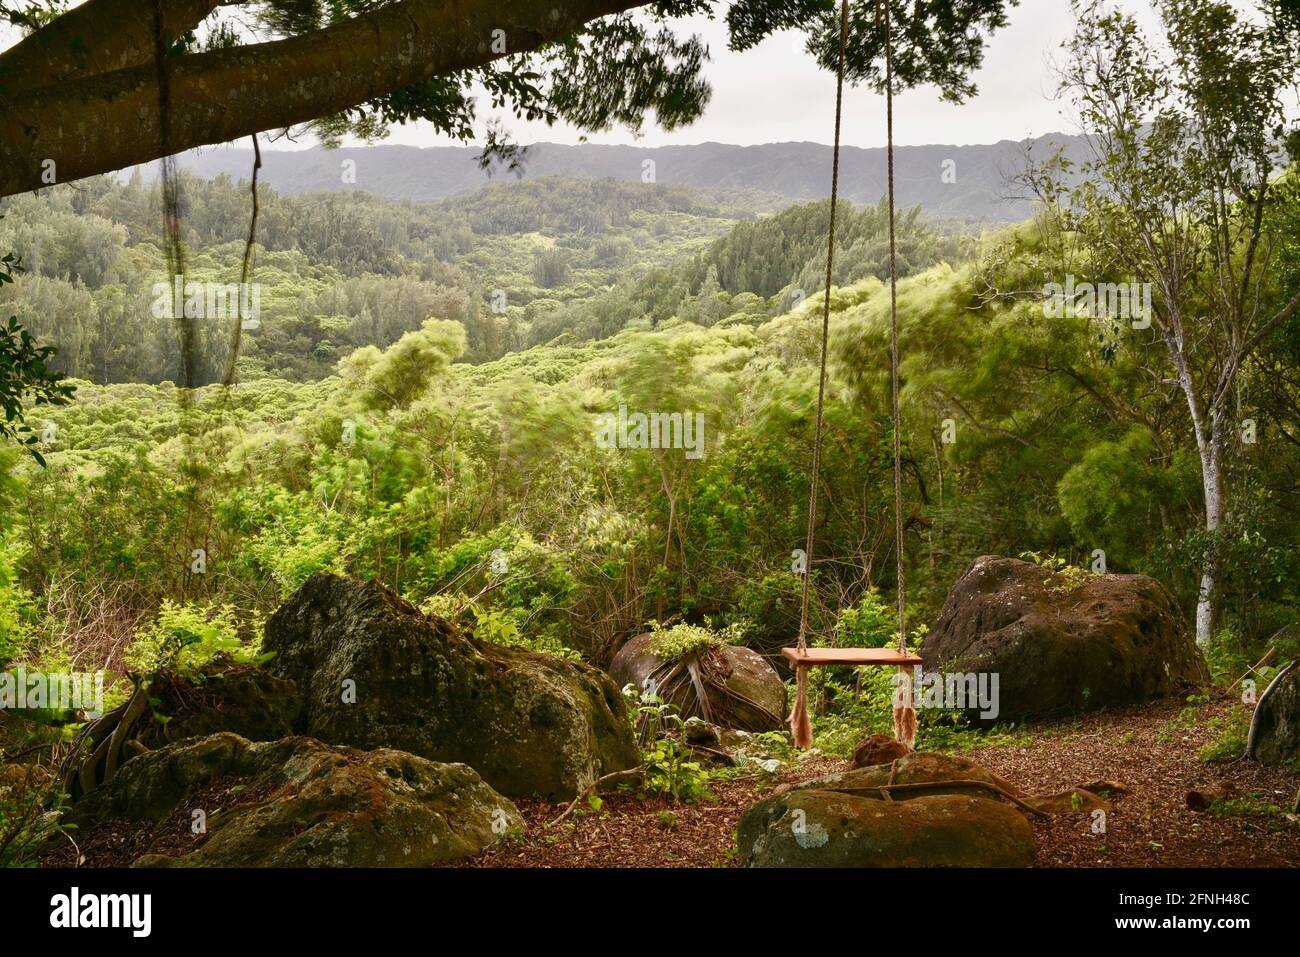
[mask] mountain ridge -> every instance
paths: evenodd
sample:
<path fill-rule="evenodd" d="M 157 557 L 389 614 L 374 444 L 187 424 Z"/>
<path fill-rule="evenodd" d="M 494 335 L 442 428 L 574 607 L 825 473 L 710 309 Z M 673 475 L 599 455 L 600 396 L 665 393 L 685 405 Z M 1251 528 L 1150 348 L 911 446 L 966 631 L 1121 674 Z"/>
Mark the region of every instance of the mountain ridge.
<path fill-rule="evenodd" d="M 597 144 L 532 144 L 525 156 L 523 178 L 554 176 L 608 178 L 713 189 L 749 189 L 780 195 L 795 203 L 829 195 L 831 146 L 803 141 L 744 146 L 712 142 L 678 146 L 649 147 Z M 429 201 L 474 191 L 492 183 L 515 180 L 514 172 L 498 170 L 492 176 L 478 167 L 478 146 L 412 146 L 382 143 L 374 146 L 262 151 L 261 180 L 283 194 L 359 190 L 394 199 Z M 1009 194 L 1008 177 L 1023 166 L 1025 146 L 1042 156 L 1058 145 L 1076 160 L 1085 152 L 1083 137 L 1048 133 L 1032 139 L 960 146 L 945 144 L 896 147 L 896 191 L 900 207 L 922 206 L 928 215 L 948 219 L 1004 223 L 1023 220 L 1033 211 L 1029 201 Z M 885 193 L 885 149 L 880 147 L 842 147 L 840 194 L 857 203 L 876 203 Z M 222 175 L 247 180 L 252 167 L 252 150 L 235 147 L 216 147 L 185 153 L 179 165 L 207 179 Z"/>

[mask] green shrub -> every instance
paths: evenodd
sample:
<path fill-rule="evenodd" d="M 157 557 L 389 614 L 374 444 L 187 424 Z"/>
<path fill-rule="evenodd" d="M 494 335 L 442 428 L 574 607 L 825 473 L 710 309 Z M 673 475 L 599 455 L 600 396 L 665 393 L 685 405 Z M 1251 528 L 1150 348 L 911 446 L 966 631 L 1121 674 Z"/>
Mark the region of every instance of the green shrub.
<path fill-rule="evenodd" d="M 165 599 L 156 620 L 137 632 L 127 655 L 127 665 L 134 673 L 150 675 L 169 667 L 188 677 L 197 677 L 207 665 L 222 655 L 237 663 L 258 663 L 260 650 L 260 637 L 247 642 L 241 640 L 239 623 L 231 606 L 206 606 L 190 603 L 178 604 Z M 260 636 L 260 622 L 254 622 L 250 629 L 253 634 Z"/>
<path fill-rule="evenodd" d="M 1207 726 L 1215 732 L 1214 740 L 1200 750 L 1200 757 L 1205 761 L 1235 760 L 1245 753 L 1252 712 L 1243 705 L 1235 705 L 1222 716 L 1210 719 Z"/>
<path fill-rule="evenodd" d="M 1071 564 L 1066 558 L 1055 555 L 1044 555 L 1034 551 L 1020 552 L 1020 558 L 1030 561 L 1051 574 L 1042 581 L 1051 593 L 1064 595 L 1071 593 L 1083 585 L 1094 573 L 1087 569 Z"/>
<path fill-rule="evenodd" d="M 34 609 L 30 594 L 14 579 L 14 571 L 22 557 L 22 551 L 17 541 L 0 533 L 0 667 L 15 657 L 30 636 L 29 626 Z"/>
<path fill-rule="evenodd" d="M 523 630 L 528 624 L 528 612 L 518 607 L 494 608 L 477 603 L 470 597 L 461 592 L 432 595 L 419 605 L 423 612 L 448 620 L 471 632 L 476 639 L 505 647 L 515 647 L 570 660 L 581 660 L 582 656 L 564 643 L 550 626 L 528 633 Z"/>
<path fill-rule="evenodd" d="M 37 867 L 40 847 L 50 837 L 68 828 L 59 822 L 58 816 L 62 795 L 51 794 L 47 787 L 38 786 L 29 775 L 21 779 L 16 776 L 0 782 L 0 868 L 25 867 Z"/>
<path fill-rule="evenodd" d="M 872 588 L 864 593 L 858 604 L 840 611 L 836 632 L 837 642 L 840 646 L 849 647 L 878 648 L 887 646 L 896 640 L 898 629 L 897 609 L 883 600 L 878 589 Z"/>
<path fill-rule="evenodd" d="M 622 689 L 632 725 L 643 731 L 642 740 L 650 743 L 642 749 L 643 788 L 646 792 L 669 797 L 675 802 L 696 802 L 711 796 L 708 784 L 710 776 L 700 763 L 691 759 L 691 749 L 679 736 L 684 723 L 674 706 L 655 695 L 643 693 L 630 684 Z"/>
<path fill-rule="evenodd" d="M 725 644 L 718 635 L 706 627 L 682 623 L 665 628 L 656 622 L 651 622 L 652 637 L 649 646 L 650 653 L 665 661 L 675 661 L 721 647 Z"/>

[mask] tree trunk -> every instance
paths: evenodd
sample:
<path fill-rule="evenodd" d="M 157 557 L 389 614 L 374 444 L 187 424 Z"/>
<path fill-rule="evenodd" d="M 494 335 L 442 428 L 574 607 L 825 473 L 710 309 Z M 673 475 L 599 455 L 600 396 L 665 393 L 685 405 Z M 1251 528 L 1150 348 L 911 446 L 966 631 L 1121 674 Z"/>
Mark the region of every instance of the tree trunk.
<path fill-rule="evenodd" d="M 1220 529 L 1224 512 L 1224 477 L 1222 473 L 1222 460 L 1224 413 L 1223 403 L 1216 398 L 1207 409 L 1203 408 L 1196 390 L 1184 346 L 1183 332 L 1178 317 L 1174 315 L 1171 323 L 1161 330 L 1177 373 L 1178 382 L 1186 400 L 1201 463 L 1205 510 L 1205 527 L 1210 539 L 1201 560 L 1201 572 L 1196 612 L 1196 641 L 1202 648 L 1207 645 L 1213 633 L 1217 603 L 1217 549 L 1212 541 Z"/>
<path fill-rule="evenodd" d="M 671 485 L 661 463 L 660 466 L 662 487 L 665 494 L 668 498 L 670 507 L 667 526 L 665 549 L 662 565 L 666 572 L 671 552 L 671 545 L 674 528 L 675 516 L 676 496 L 672 490 Z M 658 621 L 662 622 L 664 611 L 662 590 L 658 597 L 657 612 Z"/>
<path fill-rule="evenodd" d="M 1216 407 L 1211 414 L 1210 436 L 1199 443 L 1205 501 L 1205 527 L 1212 540 L 1221 529 L 1224 512 L 1225 493 L 1222 469 L 1223 425 L 1223 410 Z M 1201 578 L 1196 613 L 1196 641 L 1202 648 L 1208 644 L 1213 633 L 1218 602 L 1216 593 L 1218 565 L 1216 544 L 1211 540 L 1203 557 Z"/>

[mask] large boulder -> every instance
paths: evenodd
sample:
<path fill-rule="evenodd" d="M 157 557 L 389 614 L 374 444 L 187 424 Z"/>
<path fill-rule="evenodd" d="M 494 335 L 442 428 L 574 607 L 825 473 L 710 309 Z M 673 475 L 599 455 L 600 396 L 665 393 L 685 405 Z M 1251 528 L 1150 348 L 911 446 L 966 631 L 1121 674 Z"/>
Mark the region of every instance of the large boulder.
<path fill-rule="evenodd" d="M 620 691 L 608 676 L 585 664 L 474 640 L 443 619 L 427 615 L 382 586 L 319 573 L 310 578 L 266 623 L 264 649 L 275 654 L 266 669 L 297 684 L 305 701 L 300 730 L 322 740 L 362 748 L 392 747 L 438 761 L 468 763 L 495 789 L 510 796 L 538 796 L 551 800 L 573 798 L 602 775 L 636 766 L 639 756 Z"/>
<path fill-rule="evenodd" d="M 1029 718 L 1134 703 L 1187 691 L 1209 682 L 1208 669 L 1173 598 L 1158 581 L 1143 575 L 1088 574 L 1072 578 L 1023 561 L 985 555 L 975 560 L 954 586 L 940 614 L 924 639 L 921 651 L 927 672 L 980 673 L 998 676 L 998 714 L 987 721 Z M 973 720 L 983 720 L 977 707 L 966 707 Z"/>
<path fill-rule="evenodd" d="M 1247 748 L 1247 757 L 1268 764 L 1277 764 L 1300 759 L 1300 659 L 1280 671 L 1259 698 L 1251 725 Z"/>
<path fill-rule="evenodd" d="M 147 747 L 154 748 L 170 742 L 227 731 L 253 741 L 271 741 L 292 735 L 302 716 L 303 701 L 295 683 L 250 665 L 240 665 L 228 660 L 220 660 L 205 668 L 197 679 L 166 669 L 151 680 L 147 690 L 150 700 L 150 714 L 138 724 L 132 735 Z"/>
<path fill-rule="evenodd" d="M 427 866 L 474 854 L 523 823 L 516 809 L 466 765 L 437 763 L 389 748 L 367 752 L 329 746 L 305 736 L 255 743 L 228 732 L 171 744 L 126 762 L 108 786 L 96 791 L 73 808 L 78 829 L 93 837 L 95 827 L 120 822 L 152 822 L 160 835 L 171 828 L 170 852 L 144 855 L 135 861 L 137 866 L 323 867 Z M 196 811 L 203 811 L 203 828 L 193 827 Z"/>
<path fill-rule="evenodd" d="M 747 647 L 727 645 L 710 651 L 699 670 L 699 684 L 690 679 L 673 683 L 673 690 L 665 693 L 666 700 L 675 706 L 682 718 L 697 717 L 734 729 L 755 732 L 778 730 L 784 727 L 787 708 L 786 688 L 780 677 L 761 655 Z M 647 680 L 664 673 L 667 663 L 650 652 L 652 633 L 645 633 L 630 639 L 620 650 L 611 663 L 610 672 L 619 687 L 631 684 L 638 689 L 645 689 Z M 700 701 L 698 688 L 704 688 L 707 708 Z"/>
<path fill-rule="evenodd" d="M 826 790 L 794 789 L 759 802 L 743 814 L 736 837 L 742 862 L 750 867 L 1028 867 L 1034 862 L 1034 838 L 1029 822 L 1014 807 L 991 799 L 963 794 L 940 794 L 893 801 L 880 800 L 861 794 Z"/>
<path fill-rule="evenodd" d="M 967 758 L 928 752 L 911 752 L 886 763 L 854 768 L 783 786 L 743 813 L 736 836 L 742 862 L 758 867 L 991 867 L 1030 866 L 1034 857 L 1033 835 L 1026 814 L 1092 813 L 1096 809 L 1109 810 L 1110 805 L 1094 792 L 1077 787 L 1054 795 L 1031 795 Z"/>

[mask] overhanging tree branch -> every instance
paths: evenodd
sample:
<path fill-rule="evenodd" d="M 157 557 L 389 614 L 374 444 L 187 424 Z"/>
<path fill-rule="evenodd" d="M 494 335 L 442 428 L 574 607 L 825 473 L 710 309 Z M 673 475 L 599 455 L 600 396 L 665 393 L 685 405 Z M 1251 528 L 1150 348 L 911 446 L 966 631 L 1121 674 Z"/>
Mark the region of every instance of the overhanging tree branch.
<path fill-rule="evenodd" d="M 546 16 L 538 16 L 537 5 L 529 0 L 405 0 L 315 32 L 276 41 L 176 57 L 168 67 L 172 108 L 168 146 L 175 152 L 311 121 L 422 81 L 479 67 L 507 55 L 529 52 L 568 35 L 587 22 L 644 5 L 644 0 L 560 0 Z M 50 160 L 60 183 L 153 160 L 162 154 L 156 69 L 146 64 L 0 98 L 0 197 L 48 185 L 42 174 Z M 152 18 L 135 14 L 149 27 Z"/>
<path fill-rule="evenodd" d="M 139 0 L 87 0 L 0 54 L 0 90 L 6 96 L 34 91 L 44 86 L 148 63 L 153 56 L 155 27 L 148 6 Z M 164 11 L 169 29 L 174 37 L 194 28 L 219 6 L 236 5 L 244 0 L 165 0 Z"/>

